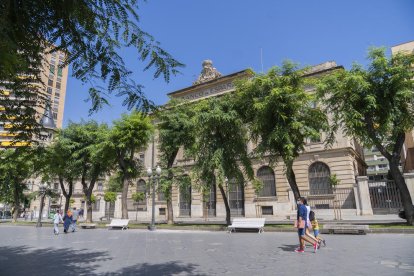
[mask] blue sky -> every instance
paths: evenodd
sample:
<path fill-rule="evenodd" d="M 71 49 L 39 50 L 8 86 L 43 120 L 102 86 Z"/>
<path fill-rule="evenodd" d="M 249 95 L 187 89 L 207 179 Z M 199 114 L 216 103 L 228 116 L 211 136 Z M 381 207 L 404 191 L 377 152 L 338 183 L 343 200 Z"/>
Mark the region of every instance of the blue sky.
<path fill-rule="evenodd" d="M 134 49 L 123 49 L 122 54 L 133 73 L 134 81 L 144 85 L 146 96 L 157 104 L 165 104 L 168 99 L 166 94 L 191 85 L 201 71 L 201 64 L 204 59 L 212 59 L 215 67 L 224 75 L 248 68 L 261 72 L 261 48 L 263 53 L 263 66 L 265 71 L 275 65 L 280 65 L 283 60 L 289 59 L 304 65 L 318 64 L 327 61 L 335 61 L 349 69 L 354 61 L 364 64 L 367 50 L 371 46 L 384 46 L 388 47 L 414 40 L 414 0 L 349 0 L 343 1 L 321 0 L 294 0 L 286 1 L 264 0 L 213 0 L 207 1 L 185 0 L 149 0 L 141 4 L 139 11 L 142 28 L 161 42 L 161 46 L 186 66 L 180 70 L 181 74 L 171 77 L 170 83 L 165 83 L 163 79 L 154 79 L 151 71 L 143 72 L 141 63 L 137 60 Z M 121 99 L 110 97 L 111 105 L 88 117 L 90 102 L 85 102 L 88 86 L 82 86 L 81 82 L 69 75 L 64 114 L 64 126 L 70 121 L 78 122 L 82 119 L 92 119 L 109 123 L 128 110 L 121 105 Z"/>

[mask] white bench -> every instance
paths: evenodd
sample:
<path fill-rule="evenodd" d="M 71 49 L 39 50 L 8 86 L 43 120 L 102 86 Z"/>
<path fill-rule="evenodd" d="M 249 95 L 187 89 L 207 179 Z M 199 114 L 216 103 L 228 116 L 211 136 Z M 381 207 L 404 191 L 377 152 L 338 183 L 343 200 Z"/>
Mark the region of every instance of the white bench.
<path fill-rule="evenodd" d="M 112 229 L 113 228 L 122 228 L 122 230 L 124 230 L 128 228 L 129 219 L 112 219 L 110 224 L 105 225 L 107 226 L 107 227 Z"/>
<path fill-rule="evenodd" d="M 366 234 L 369 230 L 369 226 L 367 225 L 361 225 L 341 224 L 324 224 L 323 227 L 324 233 L 335 234 Z"/>
<path fill-rule="evenodd" d="M 264 232 L 265 218 L 235 218 L 232 220 L 232 224 L 228 227 L 228 232 L 230 233 L 234 231 L 235 233 L 237 229 L 242 229 L 240 228 L 247 229 L 258 229 L 258 233 L 260 233 Z"/>

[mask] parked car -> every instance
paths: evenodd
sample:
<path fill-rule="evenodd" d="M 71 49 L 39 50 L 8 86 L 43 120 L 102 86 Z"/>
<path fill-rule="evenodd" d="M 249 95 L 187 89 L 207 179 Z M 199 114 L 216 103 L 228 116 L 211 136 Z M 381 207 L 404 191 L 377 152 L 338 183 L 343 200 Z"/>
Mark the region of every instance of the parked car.
<path fill-rule="evenodd" d="M 399 212 L 398 216 L 403 219 L 406 219 L 405 212 L 404 208 L 403 210 L 402 208 Z M 414 205 L 413 206 L 414 208 Z"/>

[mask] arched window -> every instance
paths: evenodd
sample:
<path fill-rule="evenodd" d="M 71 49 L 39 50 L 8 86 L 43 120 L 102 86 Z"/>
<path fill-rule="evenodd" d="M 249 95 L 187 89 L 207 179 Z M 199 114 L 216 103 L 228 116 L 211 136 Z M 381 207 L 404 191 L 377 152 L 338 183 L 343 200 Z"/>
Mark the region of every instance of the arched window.
<path fill-rule="evenodd" d="M 309 168 L 309 181 L 310 193 L 311 195 L 324 194 L 331 194 L 333 193 L 332 188 L 330 184 L 330 171 L 329 166 L 322 162 L 316 162 L 312 164 L 311 164 Z"/>
<path fill-rule="evenodd" d="M 137 193 L 143 193 L 145 197 L 145 198 L 137 203 L 138 204 L 137 209 L 139 211 L 145 211 L 147 210 L 146 197 L 146 191 L 147 187 L 146 186 L 146 182 L 142 179 L 140 179 L 137 183 Z"/>
<path fill-rule="evenodd" d="M 276 195 L 275 175 L 273 170 L 270 167 L 266 166 L 262 166 L 257 172 L 257 176 L 263 183 L 263 187 L 260 191 L 258 195 L 260 197 L 275 197 Z"/>
<path fill-rule="evenodd" d="M 191 185 L 191 180 L 189 176 L 188 175 L 184 175 L 181 180 L 180 186 L 179 189 L 179 210 L 180 216 L 191 216 L 191 200 L 192 196 Z"/>

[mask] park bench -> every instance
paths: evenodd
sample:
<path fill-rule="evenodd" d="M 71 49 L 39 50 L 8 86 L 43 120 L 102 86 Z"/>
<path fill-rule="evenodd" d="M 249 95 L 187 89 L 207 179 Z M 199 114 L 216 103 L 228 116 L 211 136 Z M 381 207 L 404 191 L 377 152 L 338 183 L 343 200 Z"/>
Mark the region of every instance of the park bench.
<path fill-rule="evenodd" d="M 232 220 L 232 224 L 228 227 L 228 232 L 230 233 L 234 231 L 235 233 L 237 229 L 258 229 L 258 233 L 260 233 L 264 232 L 264 230 L 265 218 L 235 218 Z"/>
<path fill-rule="evenodd" d="M 369 226 L 367 225 L 361 225 L 341 224 L 324 224 L 323 227 L 324 233 L 335 234 L 358 234 L 362 235 L 367 233 L 369 230 Z"/>
<path fill-rule="evenodd" d="M 84 223 L 80 224 L 80 227 L 83 229 L 94 229 L 96 228 L 96 224 L 90 223 Z"/>
<path fill-rule="evenodd" d="M 112 219 L 110 224 L 107 224 L 106 226 L 111 229 L 114 228 L 122 228 L 122 230 L 124 230 L 128 228 L 129 219 Z"/>

